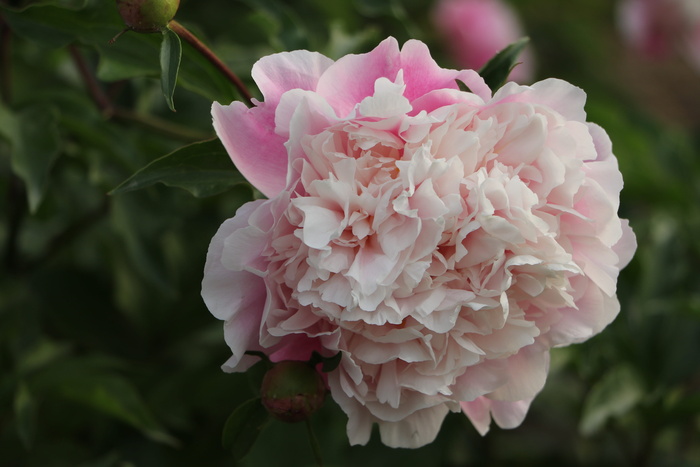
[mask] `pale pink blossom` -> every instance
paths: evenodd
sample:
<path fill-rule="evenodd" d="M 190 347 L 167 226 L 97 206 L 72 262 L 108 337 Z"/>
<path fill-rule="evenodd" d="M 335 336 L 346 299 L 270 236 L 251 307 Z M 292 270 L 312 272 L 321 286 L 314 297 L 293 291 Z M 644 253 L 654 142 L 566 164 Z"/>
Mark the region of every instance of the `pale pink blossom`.
<path fill-rule="evenodd" d="M 367 54 L 345 56 L 335 62 L 315 52 L 297 51 L 264 57 L 252 68 L 265 100 L 249 110 L 240 102 L 213 105 L 214 127 L 238 169 L 270 199 L 250 202 L 222 225 L 209 246 L 202 295 L 213 316 L 225 321 L 224 334 L 233 356 L 223 365 L 224 371 L 245 371 L 256 359 L 245 351 L 265 352 L 273 360 L 307 360 L 313 350 L 327 356 L 342 353 L 340 367 L 327 374 L 331 395 L 348 416 L 347 434 L 352 444 L 365 444 L 376 422 L 385 445 L 414 448 L 433 441 L 447 412 L 463 412 L 483 434 L 493 420 L 504 429 L 520 425 L 532 400 L 546 382 L 550 348 L 583 341 L 605 328 L 617 315 L 616 279 L 637 248 L 631 228 L 617 214 L 622 180 L 608 135 L 599 127 L 586 121 L 584 91 L 554 78 L 523 87 L 510 82 L 493 94 L 476 71 L 440 69 L 423 43 L 412 39 L 402 47 L 391 37 Z M 460 91 L 457 80 L 467 85 L 471 92 Z"/>
<path fill-rule="evenodd" d="M 484 65 L 497 53 L 510 44 L 525 36 L 519 17 L 511 7 L 499 0 L 439 0 L 433 15 L 433 23 L 439 35 L 443 40 L 457 66 L 473 69 L 479 69 Z M 527 47 L 521 55 L 521 62 L 511 73 L 510 79 L 517 82 L 531 82 L 534 70 L 532 52 Z"/>
<path fill-rule="evenodd" d="M 629 45 L 647 57 L 654 59 L 664 59 L 676 54 L 683 56 L 691 62 L 696 68 L 700 69 L 700 1 L 696 0 L 624 0 L 619 4 L 618 13 L 618 23 L 624 39 Z"/>

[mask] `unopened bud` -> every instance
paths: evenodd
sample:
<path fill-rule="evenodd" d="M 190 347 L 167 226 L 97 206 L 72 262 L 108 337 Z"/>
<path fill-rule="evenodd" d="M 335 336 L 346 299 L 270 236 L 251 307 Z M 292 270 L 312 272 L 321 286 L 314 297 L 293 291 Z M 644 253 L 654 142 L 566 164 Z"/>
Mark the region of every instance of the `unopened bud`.
<path fill-rule="evenodd" d="M 311 366 L 307 362 L 297 361 L 282 361 L 274 365 L 264 376 L 261 389 L 263 405 L 273 417 L 283 421 L 292 423 L 301 421 L 307 418 L 323 405 L 327 389 L 321 375 Z"/>
<path fill-rule="evenodd" d="M 179 6 L 180 0 L 116 0 L 118 11 L 129 29 L 138 32 L 156 32 L 164 30 L 175 15 Z"/>

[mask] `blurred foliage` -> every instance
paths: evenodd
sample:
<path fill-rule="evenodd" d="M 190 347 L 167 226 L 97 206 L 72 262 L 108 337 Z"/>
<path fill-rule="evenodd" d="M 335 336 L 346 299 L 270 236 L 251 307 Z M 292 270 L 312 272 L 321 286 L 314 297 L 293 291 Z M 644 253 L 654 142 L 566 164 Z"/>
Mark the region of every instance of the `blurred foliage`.
<path fill-rule="evenodd" d="M 314 465 L 314 460 L 304 426 L 274 422 L 265 427 L 249 455 L 239 462 L 221 446 L 221 433 L 231 411 L 256 395 L 261 371 L 230 375 L 218 370 L 230 353 L 222 339 L 221 323 L 209 315 L 198 294 L 208 242 L 222 221 L 255 195 L 229 162 L 211 129 L 210 104 L 240 98 L 238 92 L 214 67 L 185 42 L 174 97 L 176 113 L 170 111 L 160 89 L 160 35 L 127 33 L 112 45 L 107 42 L 124 27 L 111 0 L 1 0 L 0 7 L 0 237 L 2 268 L 0 287 L 0 463 L 4 466 L 119 466 Z M 348 447 L 342 411 L 330 401 L 312 420 L 327 466 L 601 465 L 700 466 L 700 293 L 696 274 L 700 253 L 700 89 L 697 76 L 682 62 L 649 63 L 629 53 L 621 45 L 614 26 L 614 3 L 607 0 L 511 0 L 523 18 L 537 56 L 540 77 L 559 76 L 587 90 L 589 119 L 603 126 L 611 136 L 625 180 L 621 211 L 635 229 L 640 248 L 618 282 L 622 314 L 605 332 L 583 344 L 554 351 L 550 378 L 521 428 L 479 436 L 463 416 L 451 413 L 435 443 L 414 451 L 386 449 L 375 435 L 366 447 Z M 346 53 L 367 51 L 387 35 L 425 40 L 442 66 L 451 65 L 430 21 L 431 2 L 412 0 L 210 0 L 202 2 L 184 0 L 176 17 L 214 50 L 254 90 L 249 69 L 259 57 L 276 51 L 309 48 L 336 58 Z"/>

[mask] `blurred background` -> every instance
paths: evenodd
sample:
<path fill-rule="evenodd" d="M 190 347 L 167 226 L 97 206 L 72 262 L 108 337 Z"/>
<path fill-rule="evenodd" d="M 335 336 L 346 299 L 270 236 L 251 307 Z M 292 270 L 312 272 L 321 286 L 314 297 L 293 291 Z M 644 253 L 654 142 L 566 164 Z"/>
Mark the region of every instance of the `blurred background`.
<path fill-rule="evenodd" d="M 256 394 L 260 373 L 224 374 L 219 367 L 229 356 L 220 322 L 211 316 L 198 295 L 208 243 L 222 221 L 256 194 L 244 182 L 201 192 L 158 184 L 136 191 L 108 196 L 111 190 L 148 163 L 184 145 L 213 137 L 209 106 L 241 98 L 235 89 L 185 43 L 173 113 L 166 105 L 158 78 L 160 34 L 127 33 L 111 45 L 107 42 L 124 27 L 112 0 L 0 0 L 0 441 L 0 466 L 314 466 L 314 459 L 303 424 L 269 424 L 246 457 L 238 462 L 220 443 L 224 422 L 236 407 Z M 481 67 L 473 41 L 481 39 L 496 50 L 522 34 L 532 38 L 516 77 L 524 85 L 550 76 L 564 79 L 586 90 L 588 119 L 601 125 L 611 137 L 625 182 L 619 213 L 630 220 L 640 245 L 634 261 L 621 274 L 618 290 L 622 311 L 611 327 L 582 345 L 553 350 L 550 377 L 521 427 L 510 431 L 494 427 L 483 439 L 462 414 L 449 414 L 435 443 L 416 450 L 386 449 L 375 435 L 367 446 L 348 447 L 344 415 L 331 399 L 311 419 L 327 466 L 520 466 L 561 465 L 700 466 L 700 208 L 700 2 L 676 0 L 515 0 L 485 7 L 479 18 L 440 13 L 438 2 L 414 0 L 183 0 L 175 18 L 200 38 L 260 96 L 249 75 L 252 64 L 265 54 L 302 48 L 319 51 L 333 58 L 368 51 L 387 36 L 425 41 L 441 67 Z M 474 28 L 489 24 L 480 35 L 467 35 L 445 17 Z M 219 170 L 233 177 L 233 168 L 226 164 Z"/>

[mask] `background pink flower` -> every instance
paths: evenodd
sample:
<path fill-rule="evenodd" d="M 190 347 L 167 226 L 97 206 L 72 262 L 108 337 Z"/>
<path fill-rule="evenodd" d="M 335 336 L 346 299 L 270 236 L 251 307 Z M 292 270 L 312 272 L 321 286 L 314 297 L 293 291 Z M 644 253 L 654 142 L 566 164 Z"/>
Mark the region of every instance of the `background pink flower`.
<path fill-rule="evenodd" d="M 658 59 L 666 58 L 678 52 L 683 56 L 700 69 L 700 3 L 696 0 L 624 0 L 619 4 L 618 15 L 618 23 L 624 38 L 630 46 L 649 58 Z"/>
<path fill-rule="evenodd" d="M 493 420 L 504 429 L 519 426 L 547 377 L 550 347 L 580 342 L 599 332 L 617 316 L 616 279 L 637 248 L 631 228 L 617 215 L 622 179 L 607 135 L 600 127 L 586 122 L 584 91 L 553 78 L 524 87 L 511 82 L 493 94 L 475 71 L 440 69 L 423 43 L 409 40 L 401 49 L 392 37 L 367 54 L 346 56 L 335 62 L 314 52 L 298 51 L 264 57 L 252 71 L 265 99 L 249 110 L 241 102 L 213 106 L 214 127 L 241 172 L 270 199 L 248 203 L 221 226 L 209 246 L 202 295 L 213 315 L 224 321 L 225 338 L 233 353 L 223 369 L 242 372 L 254 362 L 247 350 L 263 351 L 274 360 L 307 360 L 313 350 L 329 356 L 342 352 L 340 367 L 327 375 L 332 396 L 348 416 L 347 434 L 353 444 L 365 444 L 376 422 L 385 445 L 414 448 L 433 441 L 447 412 L 462 411 L 483 435 Z M 460 91 L 456 80 L 462 80 L 473 92 Z"/>
<path fill-rule="evenodd" d="M 514 10 L 499 0 L 440 0 L 437 4 L 433 18 L 434 26 L 444 41 L 455 63 L 463 68 L 479 69 L 489 61 L 497 52 L 526 35 Z M 528 47 L 521 55 L 521 63 L 511 72 L 510 79 L 517 82 L 528 82 L 532 80 L 534 59 Z"/>

